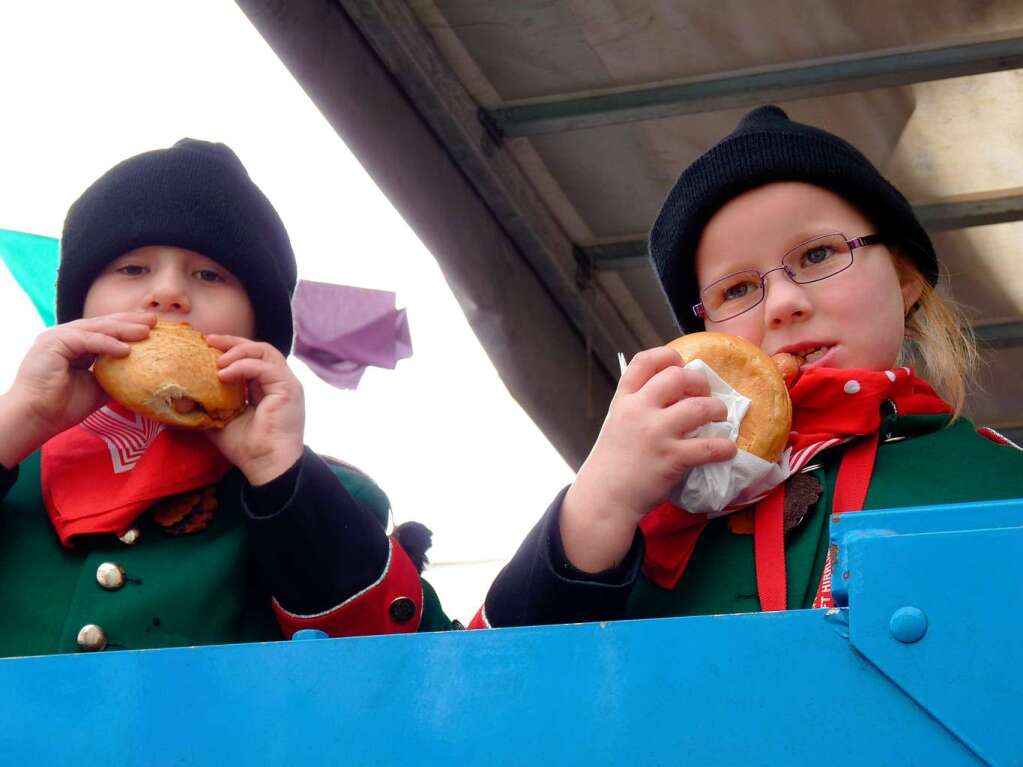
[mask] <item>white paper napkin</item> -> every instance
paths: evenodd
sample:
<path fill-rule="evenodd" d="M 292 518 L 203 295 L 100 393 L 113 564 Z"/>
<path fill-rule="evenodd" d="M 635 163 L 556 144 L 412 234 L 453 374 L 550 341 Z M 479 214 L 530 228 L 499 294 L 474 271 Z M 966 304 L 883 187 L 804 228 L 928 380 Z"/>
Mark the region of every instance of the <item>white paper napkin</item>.
<path fill-rule="evenodd" d="M 691 513 L 706 513 L 712 518 L 723 514 L 729 505 L 742 504 L 744 500 L 755 498 L 778 484 L 788 476 L 789 452 L 788 448 L 777 463 L 771 463 L 741 449 L 731 461 L 708 464 L 692 468 L 672 491 L 668 498 L 672 503 Z M 708 423 L 692 432 L 686 437 L 722 437 L 736 441 L 741 423 L 749 408 L 750 400 L 735 390 L 701 360 L 692 360 L 684 368 L 702 371 L 708 378 L 712 396 L 724 402 L 727 407 L 727 421 Z"/>

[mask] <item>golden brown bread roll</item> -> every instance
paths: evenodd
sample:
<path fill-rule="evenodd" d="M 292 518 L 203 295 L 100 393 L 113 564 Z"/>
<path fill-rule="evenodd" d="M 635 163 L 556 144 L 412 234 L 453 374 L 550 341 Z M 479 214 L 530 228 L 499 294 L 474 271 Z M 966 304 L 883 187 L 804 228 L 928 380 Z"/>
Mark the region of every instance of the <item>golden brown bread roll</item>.
<path fill-rule="evenodd" d="M 118 358 L 102 355 L 96 361 L 92 369 L 96 379 L 109 396 L 132 411 L 166 424 L 193 429 L 221 428 L 245 408 L 245 388 L 243 382 L 225 383 L 218 378 L 217 360 L 222 352 L 208 345 L 203 335 L 189 324 L 158 321 L 146 339 L 130 343 L 129 356 Z"/>
<path fill-rule="evenodd" d="M 686 363 L 699 358 L 716 372 L 722 379 L 752 402 L 741 424 L 737 440 L 737 447 L 773 463 L 779 459 L 791 430 L 792 406 L 781 372 L 769 356 L 755 345 L 741 338 L 727 334 L 712 332 L 690 333 L 667 344 L 677 352 Z"/>

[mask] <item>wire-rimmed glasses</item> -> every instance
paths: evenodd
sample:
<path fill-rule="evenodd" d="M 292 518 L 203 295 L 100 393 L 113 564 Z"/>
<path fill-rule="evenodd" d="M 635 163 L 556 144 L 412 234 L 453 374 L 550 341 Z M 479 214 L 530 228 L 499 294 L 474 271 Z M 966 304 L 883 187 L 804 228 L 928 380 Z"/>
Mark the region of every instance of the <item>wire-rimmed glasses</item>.
<path fill-rule="evenodd" d="M 771 272 L 782 270 L 793 283 L 804 284 L 820 281 L 846 270 L 853 264 L 853 252 L 858 248 L 883 242 L 882 235 L 874 234 L 848 239 L 844 234 L 836 232 L 817 236 L 800 244 L 784 254 L 780 266 L 763 273 L 755 270 L 740 271 L 717 280 L 700 292 L 701 301 L 691 308 L 696 317 L 716 322 L 731 319 L 752 309 L 763 301 L 766 293 L 765 280 Z"/>

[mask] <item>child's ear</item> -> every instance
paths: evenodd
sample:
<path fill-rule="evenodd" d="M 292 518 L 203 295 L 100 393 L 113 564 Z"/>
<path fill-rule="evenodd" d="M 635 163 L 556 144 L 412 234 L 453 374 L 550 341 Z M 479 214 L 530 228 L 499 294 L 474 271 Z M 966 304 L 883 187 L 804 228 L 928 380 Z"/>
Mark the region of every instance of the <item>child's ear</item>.
<path fill-rule="evenodd" d="M 908 318 L 920 299 L 924 289 L 924 279 L 913 263 L 896 248 L 891 248 L 890 251 L 900 285 L 904 309 L 904 316 Z"/>
<path fill-rule="evenodd" d="M 923 286 L 921 277 L 914 271 L 912 274 L 906 275 L 901 279 L 901 291 L 903 299 L 904 309 L 904 316 L 908 317 L 915 307 L 921 296 L 923 291 Z"/>

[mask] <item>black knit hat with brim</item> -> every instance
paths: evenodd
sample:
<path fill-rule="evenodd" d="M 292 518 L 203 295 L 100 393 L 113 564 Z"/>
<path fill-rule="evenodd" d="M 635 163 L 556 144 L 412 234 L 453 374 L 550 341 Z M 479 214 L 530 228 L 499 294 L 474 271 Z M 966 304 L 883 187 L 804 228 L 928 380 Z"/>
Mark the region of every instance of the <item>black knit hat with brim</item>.
<path fill-rule="evenodd" d="M 938 281 L 938 267 L 933 245 L 904 196 L 885 179 L 863 154 L 845 141 L 826 131 L 789 120 L 785 112 L 776 106 L 765 106 L 748 113 L 732 133 L 700 157 L 682 173 L 663 205 L 649 236 L 649 255 L 679 326 L 687 333 L 704 329 L 703 320 L 694 316 L 691 307 L 700 301 L 695 268 L 695 254 L 704 228 L 713 215 L 730 200 L 751 189 L 776 181 L 800 181 L 817 185 L 843 197 L 870 219 L 889 244 L 900 244 L 932 286 Z"/>
<path fill-rule="evenodd" d="M 271 203 L 251 179 L 235 153 L 225 145 L 184 138 L 169 148 L 146 152 L 123 161 L 98 178 L 72 205 L 66 217 L 60 245 L 61 254 L 57 285 L 57 321 L 62 323 L 82 317 L 85 297 L 93 281 L 111 261 L 138 247 L 164 245 L 195 251 L 218 262 L 238 277 L 248 294 L 256 316 L 258 336 L 288 355 L 292 344 L 293 328 L 290 301 L 297 279 L 295 258 L 286 229 Z"/>

